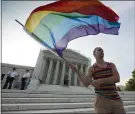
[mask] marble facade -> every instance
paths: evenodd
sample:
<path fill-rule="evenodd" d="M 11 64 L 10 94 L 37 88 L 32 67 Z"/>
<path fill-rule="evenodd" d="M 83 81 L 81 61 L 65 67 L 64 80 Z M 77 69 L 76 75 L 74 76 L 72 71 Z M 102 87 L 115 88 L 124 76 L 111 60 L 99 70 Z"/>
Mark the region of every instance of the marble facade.
<path fill-rule="evenodd" d="M 28 87 L 28 89 L 36 88 L 40 85 L 38 84 L 56 85 L 62 85 L 63 83 L 64 78 L 65 74 L 68 74 L 69 84 L 71 86 L 83 86 L 82 84 L 77 77 L 75 72 L 74 72 L 68 67 L 67 62 L 64 61 L 64 60 L 50 52 L 51 51 L 45 50 L 40 50 L 40 51 L 35 68 L 34 69 L 31 81 Z M 72 50 L 70 50 L 68 49 L 64 51 L 63 56 L 67 61 L 71 62 L 76 65 L 77 69 L 79 70 L 86 75 L 88 68 L 91 64 L 90 65 L 90 60 L 84 56 L 77 52 Z"/>

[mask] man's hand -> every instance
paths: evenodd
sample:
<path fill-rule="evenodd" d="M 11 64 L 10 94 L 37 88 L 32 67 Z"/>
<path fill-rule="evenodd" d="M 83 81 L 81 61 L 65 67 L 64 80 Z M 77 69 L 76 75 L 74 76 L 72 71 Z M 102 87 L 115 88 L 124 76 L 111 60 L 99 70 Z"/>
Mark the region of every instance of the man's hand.
<path fill-rule="evenodd" d="M 101 84 L 100 81 L 101 80 L 93 80 L 90 85 L 94 86 L 95 88 L 99 88 Z"/>

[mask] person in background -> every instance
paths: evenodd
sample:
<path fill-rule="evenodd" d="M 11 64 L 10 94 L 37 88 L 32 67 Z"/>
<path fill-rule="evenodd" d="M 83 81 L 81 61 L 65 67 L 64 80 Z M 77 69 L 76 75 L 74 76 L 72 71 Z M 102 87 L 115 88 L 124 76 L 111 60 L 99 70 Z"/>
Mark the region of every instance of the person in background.
<path fill-rule="evenodd" d="M 11 72 L 10 70 L 7 74 L 6 82 L 5 83 L 3 89 L 7 89 L 6 88 L 9 83 L 9 85 L 8 89 L 11 89 L 12 85 L 13 82 L 16 76 L 18 76 L 16 70 L 16 68 L 13 68 Z"/>
<path fill-rule="evenodd" d="M 5 74 L 1 74 L 1 80 L 3 80 L 5 76 Z"/>
<path fill-rule="evenodd" d="M 68 86 L 69 84 L 68 76 L 69 75 L 65 74 L 64 79 L 64 86 Z"/>
<path fill-rule="evenodd" d="M 28 69 L 26 69 L 26 71 L 22 77 L 21 80 L 22 81 L 21 84 L 21 90 L 24 90 L 25 89 L 26 81 L 30 79 L 30 73 Z"/>

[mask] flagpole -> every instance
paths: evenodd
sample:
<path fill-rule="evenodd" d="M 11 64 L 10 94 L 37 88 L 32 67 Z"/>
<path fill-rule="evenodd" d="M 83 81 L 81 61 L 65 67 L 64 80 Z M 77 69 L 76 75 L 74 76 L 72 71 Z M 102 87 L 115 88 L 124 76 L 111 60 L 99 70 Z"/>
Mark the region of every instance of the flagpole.
<path fill-rule="evenodd" d="M 24 27 L 24 25 L 17 20 L 15 19 L 16 22 L 20 24 L 20 25 Z"/>
<path fill-rule="evenodd" d="M 21 25 L 29 35 L 31 35 L 28 31 L 27 32 L 25 26 L 20 22 L 17 19 L 14 20 Z M 57 54 L 59 57 L 62 58 L 64 61 L 66 61 L 67 63 L 70 64 L 70 62 L 65 59 L 64 57 L 60 56 Z M 84 76 L 78 69 L 76 69 L 78 72 Z M 56 52 L 53 51 L 53 50 L 50 51 L 54 54 L 55 53 L 56 54 Z M 52 52 L 53 51 L 53 52 Z M 53 53 L 54 52 L 54 53 Z"/>
<path fill-rule="evenodd" d="M 64 58 L 65 57 L 59 56 L 64 60 L 69 64 L 71 63 Z M 76 69 L 80 74 L 84 76 L 83 72 L 82 74 L 78 69 Z"/>

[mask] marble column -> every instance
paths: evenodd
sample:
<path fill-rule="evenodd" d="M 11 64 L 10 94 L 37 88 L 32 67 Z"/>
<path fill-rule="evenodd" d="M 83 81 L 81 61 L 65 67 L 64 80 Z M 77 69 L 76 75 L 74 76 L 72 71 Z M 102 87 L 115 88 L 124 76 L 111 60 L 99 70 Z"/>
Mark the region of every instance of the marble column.
<path fill-rule="evenodd" d="M 69 70 L 68 75 L 69 85 L 71 85 L 71 75 L 72 71 L 70 67 Z"/>
<path fill-rule="evenodd" d="M 81 70 L 80 70 L 83 75 L 83 63 L 81 66 Z M 83 84 L 80 80 L 80 86 L 83 86 Z"/>
<path fill-rule="evenodd" d="M 66 64 L 64 60 L 63 64 L 61 77 L 61 84 L 63 84 L 65 73 L 65 66 Z"/>
<path fill-rule="evenodd" d="M 52 70 L 53 60 L 50 60 L 49 68 L 48 71 L 46 79 L 46 84 L 49 84 L 50 80 L 51 70 Z"/>
<path fill-rule="evenodd" d="M 27 88 L 27 89 L 32 90 L 36 90 L 39 86 L 40 85 L 39 76 L 42 68 L 42 64 L 44 60 L 44 51 L 40 50 L 40 51 L 37 62 L 36 63 L 32 76 L 30 80 L 30 82 Z"/>
<path fill-rule="evenodd" d="M 57 62 L 54 75 L 53 84 L 57 84 L 57 80 L 58 76 L 59 68 L 60 61 L 58 59 Z"/>
<path fill-rule="evenodd" d="M 75 71 L 74 78 L 74 85 L 77 86 L 77 78 L 78 78 L 76 73 Z M 76 63 L 76 67 L 77 69 L 77 65 Z"/>
<path fill-rule="evenodd" d="M 46 58 L 44 58 L 42 64 L 41 70 L 38 78 L 39 78 L 41 84 L 42 82 L 43 84 L 44 72 L 44 71 L 46 67 Z"/>

